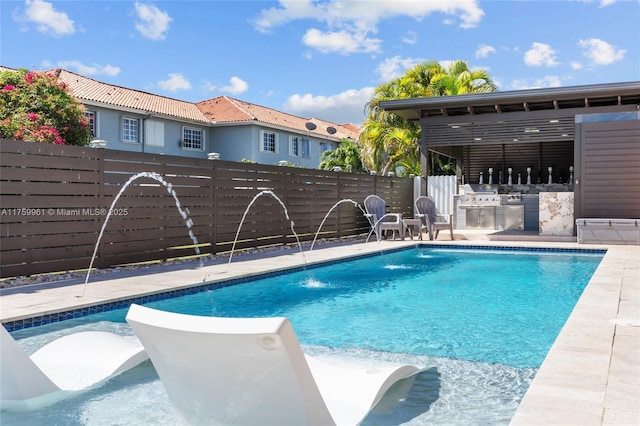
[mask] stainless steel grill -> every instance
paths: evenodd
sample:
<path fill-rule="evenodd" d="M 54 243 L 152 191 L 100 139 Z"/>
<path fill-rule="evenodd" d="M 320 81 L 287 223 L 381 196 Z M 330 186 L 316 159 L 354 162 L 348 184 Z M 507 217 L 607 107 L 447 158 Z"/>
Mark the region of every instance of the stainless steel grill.
<path fill-rule="evenodd" d="M 506 197 L 506 203 L 521 203 L 522 201 L 522 194 L 520 193 L 508 193 Z"/>
<path fill-rule="evenodd" d="M 458 207 L 465 209 L 465 221 L 467 229 L 495 229 L 495 207 L 501 205 L 501 199 L 498 193 L 498 185 L 481 184 L 467 184 L 465 187 L 465 194 L 459 197 Z"/>
<path fill-rule="evenodd" d="M 498 185 L 493 185 L 465 184 L 465 194 L 459 197 L 458 207 L 464 208 L 468 208 L 492 206 L 497 206 L 501 204 L 500 196 L 498 194 Z"/>

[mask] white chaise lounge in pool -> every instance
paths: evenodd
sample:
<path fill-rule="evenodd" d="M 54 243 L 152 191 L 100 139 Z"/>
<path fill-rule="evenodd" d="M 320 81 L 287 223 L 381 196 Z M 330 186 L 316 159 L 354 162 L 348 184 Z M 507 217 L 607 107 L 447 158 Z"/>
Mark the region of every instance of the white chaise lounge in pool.
<path fill-rule="evenodd" d="M 336 366 L 303 354 L 292 326 L 286 318 L 232 318 L 206 317 L 165 312 L 133 304 L 127 315 L 127 320 L 144 346 L 166 390 L 178 421 L 183 424 L 252 425 L 354 425 L 360 422 L 395 382 L 412 376 L 419 371 L 417 367 L 405 365 L 373 369 Z"/>
<path fill-rule="evenodd" d="M 62 337 L 47 344 L 30 356 L 26 354 L 6 329 L 2 325 L 1 329 L 0 366 L 0 405 L 4 408 L 16 408 L 35 405 L 54 401 L 61 397 L 60 391 L 76 391 L 90 387 L 110 377 L 121 373 L 149 359 L 143 347 L 135 337 L 126 337 L 106 332 L 80 332 Z"/>

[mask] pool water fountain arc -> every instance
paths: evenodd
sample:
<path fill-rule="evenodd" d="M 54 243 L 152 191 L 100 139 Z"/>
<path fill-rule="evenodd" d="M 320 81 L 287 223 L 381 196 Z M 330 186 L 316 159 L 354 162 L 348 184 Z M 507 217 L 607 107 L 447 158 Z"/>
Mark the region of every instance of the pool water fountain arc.
<path fill-rule="evenodd" d="M 195 251 L 196 255 L 200 255 L 200 251 L 198 245 L 199 243 L 192 230 L 193 222 L 189 215 L 188 209 L 183 209 L 180 201 L 171 183 L 166 181 L 161 175 L 155 172 L 140 172 L 130 177 L 126 183 L 121 188 L 112 202 L 100 231 L 93 253 L 87 274 L 85 280 L 82 293 L 80 297 L 84 297 L 89 278 L 97 253 L 98 248 L 109 220 L 117 202 L 127 188 L 135 181 L 140 178 L 150 178 L 163 185 L 169 194 L 173 196 L 177 208 L 188 230 L 189 235 L 195 246 Z"/>
<path fill-rule="evenodd" d="M 248 205 L 244 212 L 238 227 L 234 240 L 230 254 L 227 268 L 227 272 L 228 272 L 233 256 L 241 228 L 249 211 L 258 198 L 265 195 L 269 195 L 279 202 L 283 209 L 286 219 L 290 221 L 290 228 L 295 237 L 301 254 L 303 258 L 304 263 L 306 266 L 306 258 L 303 251 L 298 235 L 294 228 L 294 222 L 290 219 L 287 208 L 284 203 L 273 191 L 269 190 L 263 190 L 254 196 L 250 203 Z"/>
<path fill-rule="evenodd" d="M 341 204 L 346 202 L 350 202 L 356 207 L 357 207 L 362 211 L 363 215 L 367 215 L 365 211 L 360 205 L 360 204 L 350 199 L 342 199 L 333 205 L 326 214 L 317 231 L 312 242 L 309 252 L 313 250 L 314 245 L 322 227 L 329 216 L 333 210 Z"/>

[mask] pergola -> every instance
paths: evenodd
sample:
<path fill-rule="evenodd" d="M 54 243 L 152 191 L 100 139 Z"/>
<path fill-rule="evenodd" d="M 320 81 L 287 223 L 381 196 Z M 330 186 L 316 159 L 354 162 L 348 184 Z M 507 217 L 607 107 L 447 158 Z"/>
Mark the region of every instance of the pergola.
<path fill-rule="evenodd" d="M 567 183 L 570 175 L 569 167 L 573 166 L 576 191 L 576 212 L 583 215 L 588 206 L 584 205 L 584 190 L 590 182 L 594 186 L 592 195 L 598 193 L 596 186 L 604 193 L 613 182 L 624 191 L 616 202 L 629 205 L 622 198 L 635 197 L 634 205 L 623 209 L 626 214 L 640 215 L 640 176 L 637 171 L 640 164 L 640 82 L 618 83 L 461 95 L 381 101 L 380 107 L 412 121 L 418 121 L 421 127 L 422 176 L 429 176 L 430 172 L 426 152 L 431 151 L 455 158 L 457 163 L 457 175 L 460 183 L 477 183 L 480 172 L 492 168 L 497 171 L 505 171 L 510 167 L 517 173 L 531 167 L 533 182 L 545 181 L 547 167 L 553 167 L 554 182 Z M 600 197 L 601 205 L 612 200 Z M 609 214 L 605 212 L 598 213 L 596 208 L 593 214 Z"/>

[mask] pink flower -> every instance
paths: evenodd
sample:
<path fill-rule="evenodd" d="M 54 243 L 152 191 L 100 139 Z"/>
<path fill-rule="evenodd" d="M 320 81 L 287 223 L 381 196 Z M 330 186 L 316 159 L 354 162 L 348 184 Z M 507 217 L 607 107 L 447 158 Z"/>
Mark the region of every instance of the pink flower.
<path fill-rule="evenodd" d="M 29 111 L 28 119 L 31 121 L 36 121 L 38 119 L 38 115 L 36 113 L 30 112 Z"/>
<path fill-rule="evenodd" d="M 16 89 L 16 86 L 11 85 L 7 85 L 3 87 L 2 92 L 6 92 L 11 91 Z"/>
<path fill-rule="evenodd" d="M 32 84 L 35 76 L 35 74 L 31 72 L 30 72 L 25 75 L 25 80 L 26 80 L 28 84 Z"/>

